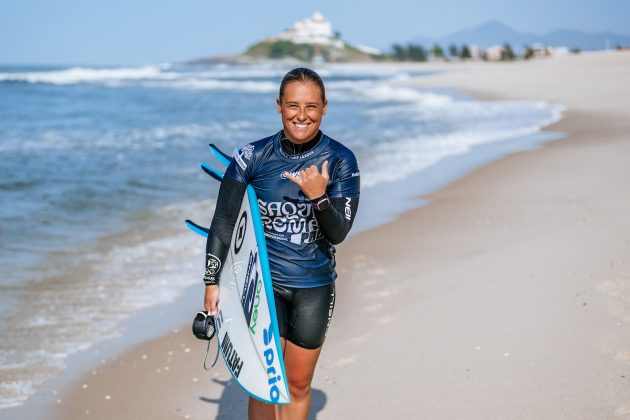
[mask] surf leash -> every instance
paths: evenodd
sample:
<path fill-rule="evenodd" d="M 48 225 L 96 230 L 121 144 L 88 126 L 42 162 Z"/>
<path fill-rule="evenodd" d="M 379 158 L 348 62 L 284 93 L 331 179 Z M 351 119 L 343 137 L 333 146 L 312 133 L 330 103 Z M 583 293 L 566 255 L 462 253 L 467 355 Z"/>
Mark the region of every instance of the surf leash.
<path fill-rule="evenodd" d="M 211 342 L 216 333 L 214 318 L 211 314 L 210 316 L 207 311 L 198 311 L 193 322 L 192 329 L 194 335 L 199 339 L 208 341 L 207 347 L 203 364 L 204 369 L 207 371 L 214 367 L 218 359 L 219 349 L 219 345 L 217 340 L 217 347 L 214 359 L 209 368 L 207 365 L 207 361 Z"/>

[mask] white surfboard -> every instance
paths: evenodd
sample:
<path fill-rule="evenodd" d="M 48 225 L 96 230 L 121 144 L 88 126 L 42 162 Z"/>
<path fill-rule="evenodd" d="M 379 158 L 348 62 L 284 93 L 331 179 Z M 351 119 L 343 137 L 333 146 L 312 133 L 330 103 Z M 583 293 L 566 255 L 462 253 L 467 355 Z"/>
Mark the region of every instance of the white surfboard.
<path fill-rule="evenodd" d="M 286 404 L 290 401 L 281 347 L 266 246 L 263 227 L 258 207 L 256 195 L 252 187 L 248 186 L 243 199 L 230 245 L 229 252 L 220 274 L 218 312 L 215 318 L 220 349 L 227 367 L 233 377 L 250 396 L 267 403 Z M 186 225 L 206 238 L 209 230 L 186 220 Z M 224 174 L 202 163 L 203 170 L 217 179 L 221 179 Z M 228 158 L 211 144 L 211 151 L 225 164 L 229 164 Z"/>

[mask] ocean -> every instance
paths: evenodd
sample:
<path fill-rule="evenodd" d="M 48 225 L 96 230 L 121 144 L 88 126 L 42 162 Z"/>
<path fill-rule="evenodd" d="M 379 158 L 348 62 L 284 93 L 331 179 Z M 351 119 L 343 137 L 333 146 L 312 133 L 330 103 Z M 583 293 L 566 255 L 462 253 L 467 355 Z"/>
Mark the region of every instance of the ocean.
<path fill-rule="evenodd" d="M 22 404 L 45 383 L 63 372 L 69 356 L 124 333 L 124 322 L 141 310 L 176 300 L 188 286 L 201 282 L 203 266 L 203 242 L 183 226 L 187 217 L 207 226 L 210 222 L 219 185 L 199 170 L 199 161 L 214 162 L 206 145 L 213 142 L 228 153 L 243 144 L 271 135 L 282 127 L 275 103 L 280 80 L 290 67 L 269 64 L 192 66 L 163 64 L 138 67 L 50 67 L 0 66 L 0 308 L 0 409 Z M 562 118 L 563 106 L 539 102 L 507 101 L 478 101 L 452 89 L 423 90 L 408 86 L 410 78 L 426 76 L 427 71 L 383 65 L 320 65 L 316 67 L 326 83 L 329 104 L 322 130 L 354 150 L 361 168 L 362 199 L 357 218 L 357 229 L 367 228 L 403 210 L 405 199 L 435 188 L 436 168 L 450 180 L 498 155 L 532 146 L 542 128 Z M 396 200 L 377 200 L 382 191 L 399 191 Z"/>

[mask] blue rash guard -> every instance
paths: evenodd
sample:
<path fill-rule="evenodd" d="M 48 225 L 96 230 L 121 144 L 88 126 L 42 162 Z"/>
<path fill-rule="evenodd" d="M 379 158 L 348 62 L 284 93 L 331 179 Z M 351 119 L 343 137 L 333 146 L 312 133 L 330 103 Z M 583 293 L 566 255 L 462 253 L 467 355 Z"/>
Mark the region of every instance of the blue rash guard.
<path fill-rule="evenodd" d="M 236 152 L 224 176 L 245 184 L 250 184 L 256 192 L 266 238 L 271 274 L 274 283 L 295 288 L 309 288 L 330 284 L 337 276 L 335 269 L 335 247 L 321 231 L 311 202 L 296 184 L 282 174 L 287 171 L 299 177 L 299 171 L 314 165 L 320 170 L 327 159 L 330 178 L 326 191 L 331 200 L 342 199 L 346 201 L 346 217 L 349 221 L 355 216 L 349 213 L 351 200 L 359 198 L 360 182 L 359 170 L 354 154 L 340 143 L 321 133 L 317 144 L 305 153 L 296 155 L 289 155 L 281 148 L 282 130 L 274 135 L 246 145 Z"/>

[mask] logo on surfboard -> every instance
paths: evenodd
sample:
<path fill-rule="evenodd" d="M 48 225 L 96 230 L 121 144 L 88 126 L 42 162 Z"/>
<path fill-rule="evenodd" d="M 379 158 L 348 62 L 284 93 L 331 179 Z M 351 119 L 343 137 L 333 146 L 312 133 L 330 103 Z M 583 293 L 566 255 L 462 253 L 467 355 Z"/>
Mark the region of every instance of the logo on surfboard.
<path fill-rule="evenodd" d="M 223 353 L 225 358 L 226 364 L 230 369 L 236 378 L 238 378 L 243 367 L 244 362 L 239 355 L 236 350 L 227 332 L 226 333 L 222 341 L 221 345 L 221 349 Z"/>
<path fill-rule="evenodd" d="M 259 283 L 258 257 L 258 252 L 250 251 L 249 259 L 245 277 L 241 299 L 241 303 L 243 307 L 247 325 L 249 326 L 254 310 L 254 302 L 258 283 Z"/>
<path fill-rule="evenodd" d="M 236 236 L 234 242 L 234 251 L 237 255 L 239 253 L 244 241 L 247 227 L 247 213 L 248 212 L 244 211 L 241 216 L 237 225 L 236 230 Z"/>

